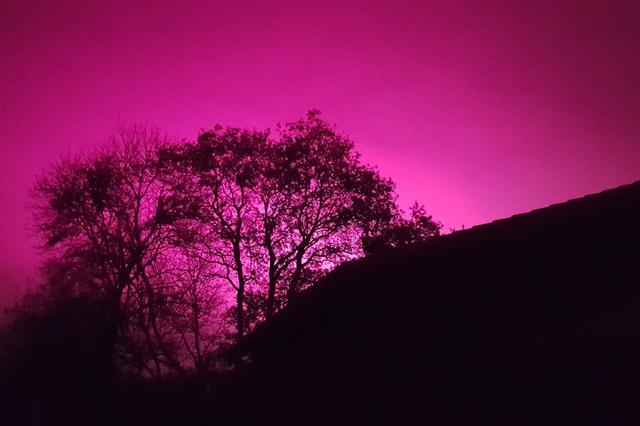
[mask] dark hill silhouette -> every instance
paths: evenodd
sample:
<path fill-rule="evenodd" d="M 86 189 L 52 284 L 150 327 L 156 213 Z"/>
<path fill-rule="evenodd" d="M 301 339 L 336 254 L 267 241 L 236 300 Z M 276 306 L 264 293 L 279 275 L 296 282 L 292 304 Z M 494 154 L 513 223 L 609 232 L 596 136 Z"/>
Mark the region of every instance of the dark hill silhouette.
<path fill-rule="evenodd" d="M 636 183 L 454 233 L 417 246 L 391 251 L 344 264 L 271 320 L 256 329 L 237 350 L 251 359 L 244 389 L 252 409 L 233 411 L 243 413 L 242 424 L 399 424 L 469 425 L 500 424 L 637 424 L 636 405 L 640 379 L 640 181 Z"/>

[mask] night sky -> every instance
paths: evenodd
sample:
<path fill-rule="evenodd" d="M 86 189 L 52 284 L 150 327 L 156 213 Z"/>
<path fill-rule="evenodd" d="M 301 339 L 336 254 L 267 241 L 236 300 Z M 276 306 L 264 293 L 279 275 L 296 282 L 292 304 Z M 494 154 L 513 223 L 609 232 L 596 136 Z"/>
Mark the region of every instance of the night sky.
<path fill-rule="evenodd" d="M 320 108 L 324 118 L 352 137 L 365 160 L 396 181 L 403 206 L 418 199 L 446 228 L 474 225 L 640 179 L 640 2 L 534 1 L 477 2 L 267 2 L 105 2 L 3 1 L 0 5 L 0 128 L 2 132 L 0 166 L 0 306 L 6 306 L 34 275 L 37 262 L 36 240 L 28 234 L 28 194 L 36 175 L 59 156 L 101 144 L 120 124 L 143 123 L 157 126 L 172 137 L 194 138 L 200 130 L 216 123 L 263 128 L 302 117 L 309 108 Z"/>

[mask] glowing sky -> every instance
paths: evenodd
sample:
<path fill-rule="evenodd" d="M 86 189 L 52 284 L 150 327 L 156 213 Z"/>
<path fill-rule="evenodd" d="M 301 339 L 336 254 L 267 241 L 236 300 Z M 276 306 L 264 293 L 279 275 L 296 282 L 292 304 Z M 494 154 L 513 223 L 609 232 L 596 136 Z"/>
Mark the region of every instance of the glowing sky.
<path fill-rule="evenodd" d="M 364 158 L 396 181 L 403 205 L 417 199 L 448 227 L 469 226 L 640 179 L 640 6 L 640 2 L 563 2 L 508 1 L 496 3 L 424 2 L 229 2 L 204 3 L 143 1 L 109 3 L 34 1 L 3 1 L 0 5 L 0 127 L 2 134 L 0 164 L 0 306 L 5 305 L 32 273 L 37 256 L 26 230 L 28 191 L 36 174 L 61 154 L 98 144 L 121 123 L 141 122 L 156 125 L 173 136 L 194 137 L 199 129 L 218 123 L 262 128 L 301 117 L 309 108 L 320 108 L 325 118 L 353 137 Z"/>

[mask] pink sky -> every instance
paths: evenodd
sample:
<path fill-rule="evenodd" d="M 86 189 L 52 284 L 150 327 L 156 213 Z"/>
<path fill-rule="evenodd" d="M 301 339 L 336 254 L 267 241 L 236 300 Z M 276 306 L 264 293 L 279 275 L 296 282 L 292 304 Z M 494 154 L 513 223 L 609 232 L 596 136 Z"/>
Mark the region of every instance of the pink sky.
<path fill-rule="evenodd" d="M 132 1 L 112 3 L 3 1 L 0 6 L 0 128 L 2 132 L 0 166 L 0 306 L 7 305 L 32 274 L 38 257 L 26 230 L 28 191 L 36 174 L 62 154 L 100 144 L 120 123 L 142 122 L 156 125 L 172 136 L 195 137 L 199 129 L 218 123 L 263 128 L 298 118 L 313 107 L 353 138 L 364 159 L 395 180 L 404 206 L 416 199 L 448 227 L 470 226 L 640 179 L 640 7 L 638 2 L 559 2 L 509 1 L 488 3 L 367 1 L 363 2 L 184 2 Z"/>

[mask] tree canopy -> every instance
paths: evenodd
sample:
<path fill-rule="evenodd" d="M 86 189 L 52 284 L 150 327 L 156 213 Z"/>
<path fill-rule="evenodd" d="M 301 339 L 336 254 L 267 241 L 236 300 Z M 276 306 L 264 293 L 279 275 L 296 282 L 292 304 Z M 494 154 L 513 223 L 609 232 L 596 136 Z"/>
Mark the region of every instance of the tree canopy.
<path fill-rule="evenodd" d="M 121 131 L 104 147 L 84 155 L 60 161 L 45 172 L 34 188 L 34 218 L 47 255 L 46 285 L 64 287 L 66 294 L 95 301 L 108 325 L 104 334 L 104 371 L 114 368 L 156 378 L 170 373 L 201 372 L 214 368 L 216 350 L 226 343 L 237 342 L 258 323 L 269 319 L 341 262 L 386 249 L 426 240 L 438 235 L 441 227 L 418 203 L 413 206 L 407 218 L 399 207 L 393 181 L 380 175 L 376 168 L 363 163 L 352 140 L 322 119 L 318 111 L 312 110 L 302 119 L 276 127 L 273 131 L 217 126 L 201 132 L 197 140 L 174 142 L 161 137 L 157 131 L 136 127 Z"/>

